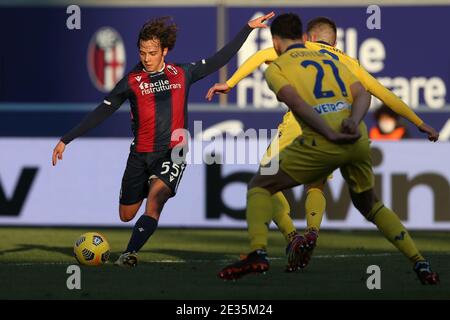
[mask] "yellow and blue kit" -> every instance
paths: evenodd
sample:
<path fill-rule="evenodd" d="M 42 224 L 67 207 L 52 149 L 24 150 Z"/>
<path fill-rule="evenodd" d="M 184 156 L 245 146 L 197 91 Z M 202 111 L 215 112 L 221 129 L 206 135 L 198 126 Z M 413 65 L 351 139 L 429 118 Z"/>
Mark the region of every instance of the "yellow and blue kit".
<path fill-rule="evenodd" d="M 340 50 L 324 42 L 315 42 L 305 41 L 305 48 L 321 52 L 338 61 L 345 65 L 370 93 L 379 99 L 396 113 L 412 122 L 418 127 L 424 122 L 406 104 L 371 75 L 359 64 L 358 60 L 352 58 Z M 237 83 L 250 74 L 263 63 L 270 63 L 279 57 L 273 47 L 259 51 L 245 61 L 226 83 L 231 88 L 235 87 Z M 287 146 L 298 136 L 302 134 L 302 129 L 290 111 L 289 111 L 284 115 L 282 123 L 278 126 L 278 135 L 276 138 L 279 145 L 279 150 L 283 149 Z M 270 146 L 261 162 L 266 163 L 273 157 Z"/>
<path fill-rule="evenodd" d="M 359 80 L 342 64 L 319 51 L 308 49 L 302 44 L 296 44 L 291 46 L 268 67 L 265 73 L 266 80 L 272 91 L 276 94 L 287 85 L 292 86 L 305 102 L 314 108 L 333 130 L 340 131 L 342 121 L 350 116 L 353 99 L 350 86 Z M 303 131 L 301 139 L 296 139 L 280 152 L 279 159 L 281 169 L 300 184 L 308 184 L 327 177 L 336 169 L 340 168 L 343 176 L 354 192 L 360 193 L 373 188 L 374 182 L 367 129 L 363 121 L 359 124 L 359 129 L 362 137 L 354 144 L 346 145 L 338 145 L 330 142 L 324 137 L 298 119 Z"/>

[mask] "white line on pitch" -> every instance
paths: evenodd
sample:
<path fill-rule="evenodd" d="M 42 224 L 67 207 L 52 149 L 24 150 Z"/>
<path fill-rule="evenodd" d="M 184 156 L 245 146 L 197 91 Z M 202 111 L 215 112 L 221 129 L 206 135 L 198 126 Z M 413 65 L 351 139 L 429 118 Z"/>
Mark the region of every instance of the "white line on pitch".
<path fill-rule="evenodd" d="M 144 264 L 159 263 L 198 263 L 215 262 L 224 263 L 232 261 L 232 259 L 200 259 L 180 260 L 164 259 L 160 259 L 162 260 L 145 261 Z M 319 255 L 312 257 L 315 259 L 346 258 L 365 257 L 376 257 L 385 256 L 400 255 L 395 253 L 381 253 L 377 254 L 354 254 L 344 255 L 346 254 L 338 255 Z M 3 265 L 22 266 L 49 265 L 70 265 L 70 262 L 41 262 L 43 263 L 35 262 L 25 262 L 23 263 L 6 263 Z M 272 261 L 279 260 L 284 260 L 284 257 L 274 257 L 268 259 Z"/>
<path fill-rule="evenodd" d="M 163 259 L 159 260 L 152 260 L 142 261 L 146 265 L 154 263 L 177 263 L 181 264 L 186 263 L 208 263 L 212 262 L 223 263 L 227 263 L 233 261 L 233 259 L 191 259 L 187 260 L 177 259 L 178 260 L 170 259 Z M 350 258 L 373 257 L 400 256 L 400 253 L 378 253 L 376 254 L 351 254 L 329 255 L 319 255 L 313 256 L 313 259 L 341 259 Z M 7 262 L 2 265 L 17 266 L 25 266 L 48 265 L 69 265 L 77 263 L 74 261 L 73 263 L 67 262 L 45 262 L 39 263 L 40 262 L 9 263 Z M 285 260 L 285 257 L 269 257 L 269 261 Z M 435 253 L 432 255 L 446 256 L 450 255 L 449 253 Z M 107 264 L 113 264 L 110 260 Z"/>

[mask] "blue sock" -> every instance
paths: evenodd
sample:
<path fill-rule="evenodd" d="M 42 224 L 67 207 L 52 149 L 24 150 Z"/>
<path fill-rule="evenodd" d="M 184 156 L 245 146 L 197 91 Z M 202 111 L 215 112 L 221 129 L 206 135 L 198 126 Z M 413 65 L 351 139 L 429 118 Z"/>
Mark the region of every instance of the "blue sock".
<path fill-rule="evenodd" d="M 158 221 L 155 219 L 146 215 L 142 215 L 138 220 L 135 225 L 129 242 L 127 248 L 125 252 L 137 252 L 140 250 L 157 228 Z"/>

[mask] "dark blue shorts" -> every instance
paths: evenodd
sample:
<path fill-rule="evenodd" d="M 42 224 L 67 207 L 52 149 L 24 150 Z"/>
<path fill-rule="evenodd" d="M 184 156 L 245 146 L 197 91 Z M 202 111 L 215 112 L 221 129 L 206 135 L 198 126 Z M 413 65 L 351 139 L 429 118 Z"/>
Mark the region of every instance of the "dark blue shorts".
<path fill-rule="evenodd" d="M 126 205 L 134 204 L 144 199 L 148 196 L 151 179 L 158 178 L 162 180 L 172 191 L 172 197 L 176 194 L 177 189 L 182 177 L 186 164 L 184 160 L 180 161 L 178 160 L 174 162 L 171 157 L 172 150 L 147 153 L 137 152 L 131 149 L 124 174 L 122 180 L 120 195 L 120 203 Z"/>

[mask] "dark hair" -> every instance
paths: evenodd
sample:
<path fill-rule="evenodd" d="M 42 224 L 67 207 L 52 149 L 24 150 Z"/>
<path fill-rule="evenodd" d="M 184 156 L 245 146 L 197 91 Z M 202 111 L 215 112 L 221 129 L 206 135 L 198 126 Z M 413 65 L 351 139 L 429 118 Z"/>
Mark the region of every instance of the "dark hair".
<path fill-rule="evenodd" d="M 168 48 L 168 50 L 172 50 L 175 45 L 177 33 L 177 25 L 173 22 L 171 17 L 164 17 L 156 18 L 145 23 L 142 27 L 139 33 L 137 44 L 138 48 L 140 47 L 140 41 L 155 40 L 159 40 L 160 42 L 161 48 Z"/>
<path fill-rule="evenodd" d="M 297 14 L 293 13 L 286 13 L 278 16 L 274 19 L 270 27 L 272 36 L 278 36 L 284 39 L 288 39 L 295 40 L 302 38 L 303 29 L 302 22 L 300 18 Z"/>
<path fill-rule="evenodd" d="M 374 116 L 377 121 L 378 121 L 382 114 L 383 115 L 387 115 L 391 117 L 391 118 L 398 119 L 399 117 L 400 116 L 391 109 L 384 104 L 383 104 L 374 112 Z"/>
<path fill-rule="evenodd" d="M 322 17 L 317 17 L 309 21 L 307 25 L 307 33 L 309 33 L 314 29 L 319 27 L 323 25 L 325 25 L 331 28 L 336 35 L 337 31 L 336 23 L 332 20 L 330 18 L 321 16 Z"/>

